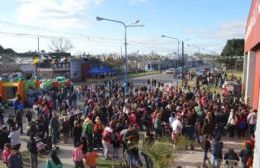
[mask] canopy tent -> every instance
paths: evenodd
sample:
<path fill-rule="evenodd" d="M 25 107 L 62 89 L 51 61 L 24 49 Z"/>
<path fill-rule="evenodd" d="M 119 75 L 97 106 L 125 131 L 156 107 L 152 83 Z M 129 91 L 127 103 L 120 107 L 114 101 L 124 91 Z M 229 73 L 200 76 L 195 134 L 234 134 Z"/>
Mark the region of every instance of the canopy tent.
<path fill-rule="evenodd" d="M 90 69 L 89 73 L 94 74 L 98 74 L 102 73 L 98 67 L 94 67 Z"/>
<path fill-rule="evenodd" d="M 111 68 L 107 66 L 102 68 L 101 68 L 104 74 L 105 73 L 114 73 L 115 71 Z"/>
<path fill-rule="evenodd" d="M 108 73 L 114 73 L 115 71 L 111 68 L 107 66 L 103 67 L 100 68 L 98 67 L 94 67 L 90 69 L 89 73 L 93 74 L 94 75 Z"/>

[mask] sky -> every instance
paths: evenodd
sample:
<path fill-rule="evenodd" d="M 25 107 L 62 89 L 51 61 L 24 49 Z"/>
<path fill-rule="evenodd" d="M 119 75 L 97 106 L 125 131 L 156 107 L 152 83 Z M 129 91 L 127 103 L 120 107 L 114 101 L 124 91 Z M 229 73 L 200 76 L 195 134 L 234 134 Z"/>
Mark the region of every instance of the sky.
<path fill-rule="evenodd" d="M 205 53 L 216 52 L 220 53 L 228 39 L 244 37 L 245 27 L 251 4 L 251 0 L 0 0 L 0 45 L 6 48 L 12 48 L 16 51 L 21 52 L 38 50 L 37 36 L 39 39 L 39 48 L 46 51 L 50 50 L 51 41 L 61 38 L 68 40 L 72 43 L 73 47 L 70 51 L 74 54 L 80 54 L 84 52 L 91 54 L 116 53 L 120 54 L 122 49 L 124 50 L 124 29 L 122 25 L 116 23 L 105 21 L 97 21 L 96 16 L 122 21 L 128 24 L 132 24 L 137 20 L 145 27 L 131 27 L 127 29 L 128 49 L 128 53 L 136 53 L 143 54 L 150 53 L 151 51 L 162 54 L 169 54 L 178 50 L 177 40 L 161 38 L 161 34 L 177 38 L 185 41 L 185 53 L 191 53 L 198 52 Z"/>

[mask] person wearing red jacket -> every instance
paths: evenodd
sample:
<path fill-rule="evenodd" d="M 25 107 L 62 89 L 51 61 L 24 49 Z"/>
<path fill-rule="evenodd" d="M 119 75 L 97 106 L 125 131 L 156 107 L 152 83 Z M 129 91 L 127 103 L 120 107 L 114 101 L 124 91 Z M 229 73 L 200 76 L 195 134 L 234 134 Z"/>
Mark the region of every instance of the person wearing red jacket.
<path fill-rule="evenodd" d="M 4 146 L 4 149 L 2 155 L 3 163 L 7 165 L 8 163 L 8 159 L 11 154 L 11 144 L 10 143 L 6 143 Z"/>

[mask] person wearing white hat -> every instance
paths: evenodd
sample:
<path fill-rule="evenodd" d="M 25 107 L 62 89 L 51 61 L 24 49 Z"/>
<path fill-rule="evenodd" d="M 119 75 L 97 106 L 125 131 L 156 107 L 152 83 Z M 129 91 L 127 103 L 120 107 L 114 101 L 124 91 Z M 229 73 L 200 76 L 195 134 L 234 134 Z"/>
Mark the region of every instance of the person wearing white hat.
<path fill-rule="evenodd" d="M 105 127 L 105 128 L 102 134 L 102 142 L 104 151 L 104 155 L 105 159 L 108 159 L 108 154 L 110 151 L 111 147 L 111 143 L 110 141 L 111 137 L 110 137 L 112 132 L 114 131 L 109 127 Z"/>

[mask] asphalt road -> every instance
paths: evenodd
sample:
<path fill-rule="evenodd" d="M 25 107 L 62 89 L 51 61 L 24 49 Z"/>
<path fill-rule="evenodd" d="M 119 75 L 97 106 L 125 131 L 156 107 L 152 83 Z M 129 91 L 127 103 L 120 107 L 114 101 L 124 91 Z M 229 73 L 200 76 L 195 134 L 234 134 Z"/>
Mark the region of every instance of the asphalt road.
<path fill-rule="evenodd" d="M 157 74 L 145 76 L 134 78 L 131 79 L 131 80 L 135 86 L 139 86 L 147 84 L 147 81 L 152 79 L 157 81 L 158 82 L 164 83 L 171 82 L 177 82 L 177 80 L 173 75 L 162 73 L 158 73 L 160 74 Z M 181 82 L 180 78 L 179 80 L 178 78 L 178 82 Z"/>

